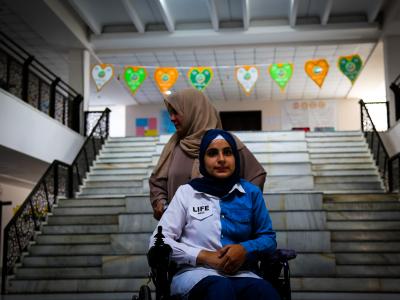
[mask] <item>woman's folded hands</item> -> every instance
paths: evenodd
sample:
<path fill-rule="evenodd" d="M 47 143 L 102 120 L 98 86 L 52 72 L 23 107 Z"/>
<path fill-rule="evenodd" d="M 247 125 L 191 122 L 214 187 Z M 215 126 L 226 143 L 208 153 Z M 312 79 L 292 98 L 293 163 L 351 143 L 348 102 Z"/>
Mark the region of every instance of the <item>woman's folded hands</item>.
<path fill-rule="evenodd" d="M 236 273 L 246 260 L 246 249 L 240 244 L 231 244 L 225 246 L 217 251 L 201 250 L 197 258 L 197 264 L 207 265 L 217 270 L 227 274 L 232 275 Z"/>

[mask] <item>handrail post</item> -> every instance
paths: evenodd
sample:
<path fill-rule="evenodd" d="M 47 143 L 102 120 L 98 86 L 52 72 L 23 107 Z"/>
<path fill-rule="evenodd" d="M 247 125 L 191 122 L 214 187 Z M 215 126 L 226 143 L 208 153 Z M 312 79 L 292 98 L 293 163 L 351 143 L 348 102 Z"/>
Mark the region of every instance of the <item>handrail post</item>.
<path fill-rule="evenodd" d="M 77 132 L 78 133 L 80 133 L 80 112 L 81 114 L 80 108 L 83 98 L 81 95 L 77 95 L 73 100 L 72 105 L 72 112 L 71 116 L 72 120 L 71 125 L 71 129 Z"/>
<path fill-rule="evenodd" d="M 108 138 L 109 134 L 109 118 L 111 110 L 108 108 L 106 108 L 106 139 Z"/>
<path fill-rule="evenodd" d="M 57 203 L 57 201 L 59 189 L 58 185 L 59 185 L 58 175 L 59 163 L 56 163 L 54 167 L 53 180 L 53 190 L 54 196 L 53 194 L 54 200 L 53 198 L 53 203 Z"/>
<path fill-rule="evenodd" d="M 21 97 L 23 101 L 28 102 L 28 98 L 29 78 L 29 67 L 32 62 L 33 62 L 34 58 L 33 56 L 29 56 L 24 62 L 23 64 L 22 73 L 22 80 L 21 85 L 22 89 L 21 93 Z"/>
<path fill-rule="evenodd" d="M 51 83 L 50 87 L 49 100 L 49 116 L 53 118 L 55 117 L 55 110 L 56 94 L 56 90 L 57 84 L 62 80 L 58 77 Z"/>
<path fill-rule="evenodd" d="M 73 196 L 73 188 L 74 182 L 73 175 L 73 165 L 69 166 L 68 167 L 68 182 L 66 190 L 67 198 L 72 198 Z"/>
<path fill-rule="evenodd" d="M 385 102 L 386 106 L 387 120 L 387 126 L 389 130 L 391 126 L 390 125 L 390 110 L 389 110 L 390 108 L 389 101 L 387 101 Z"/>
<path fill-rule="evenodd" d="M 6 248 L 8 237 L 8 231 L 4 236 L 4 245 L 2 245 L 1 244 L 1 229 L 0 232 L 0 248 L 1 250 L 1 246 L 3 246 L 3 258 L 2 262 L 3 266 L 2 274 L 1 293 L 2 294 L 4 294 L 5 290 L 5 280 L 7 275 L 4 273 L 7 273 L 3 270 L 7 269 L 3 267 L 8 263 L 7 262 L 7 246 Z M 0 229 L 2 226 L 2 216 L 3 206 L 10 205 L 13 203 L 10 201 L 0 201 Z"/>
<path fill-rule="evenodd" d="M 392 192 L 393 190 L 393 173 L 392 164 L 393 160 L 389 159 L 388 162 L 388 186 L 389 192 Z"/>
<path fill-rule="evenodd" d="M 361 99 L 359 100 L 360 110 L 360 118 L 361 124 L 360 124 L 361 126 L 360 127 L 362 132 L 364 132 L 364 125 L 363 127 L 364 121 L 363 106 L 363 100 Z"/>

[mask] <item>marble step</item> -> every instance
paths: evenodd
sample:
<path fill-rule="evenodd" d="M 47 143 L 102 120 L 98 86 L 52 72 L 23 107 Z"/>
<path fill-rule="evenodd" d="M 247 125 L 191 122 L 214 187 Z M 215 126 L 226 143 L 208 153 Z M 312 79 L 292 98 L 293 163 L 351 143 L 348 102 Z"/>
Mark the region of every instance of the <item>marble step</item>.
<path fill-rule="evenodd" d="M 126 205 L 126 199 L 124 198 L 77 198 L 73 199 L 62 199 L 58 201 L 57 208 L 74 207 L 91 207 L 95 206 L 106 207 L 116 207 L 120 206 L 121 207 Z"/>
<path fill-rule="evenodd" d="M 338 221 L 327 221 L 327 228 L 330 230 L 373 230 L 371 231 L 380 230 L 398 230 L 400 227 L 400 221 L 375 221 L 377 220 L 369 221 L 345 221 L 342 220 Z"/>
<path fill-rule="evenodd" d="M 292 292 L 292 299 L 295 300 L 339 300 L 337 299 L 344 300 L 378 300 L 376 299 L 383 300 L 398 300 L 400 297 L 400 293 L 382 293 L 372 292 L 366 293 L 357 291 L 353 292 L 334 292 L 336 291 L 330 292 L 302 292 L 298 291 L 296 292 Z"/>
<path fill-rule="evenodd" d="M 311 165 L 310 163 L 306 163 L 302 162 L 304 163 L 276 163 L 262 164 L 263 168 L 266 170 L 268 178 L 271 176 L 295 175 L 311 175 Z"/>
<path fill-rule="evenodd" d="M 126 140 L 122 140 L 120 141 L 108 141 L 103 148 L 104 149 L 118 148 L 133 147 L 137 147 L 135 146 L 142 147 L 153 147 L 159 142 L 157 141 L 152 141 L 142 142 Z"/>
<path fill-rule="evenodd" d="M 49 216 L 47 224 L 52 225 L 84 225 L 105 224 L 109 225 L 112 224 L 118 224 L 118 215 L 81 215 L 79 216 L 66 214 L 64 215 Z"/>
<path fill-rule="evenodd" d="M 324 208 L 329 211 L 340 211 L 344 210 L 346 211 L 369 210 L 373 211 L 392 210 L 400 210 L 400 202 L 398 201 L 391 201 L 370 202 L 372 201 L 366 202 L 362 202 L 358 201 L 357 202 L 353 202 L 331 203 L 324 203 Z"/>
<path fill-rule="evenodd" d="M 100 206 L 92 207 L 94 206 L 88 207 L 55 207 L 53 211 L 53 216 L 71 215 L 109 215 L 122 213 L 126 211 L 126 209 L 125 205 L 123 206 L 103 206 L 105 207 Z"/>
<path fill-rule="evenodd" d="M 305 136 L 308 138 L 311 137 L 347 137 L 351 136 L 362 137 L 362 132 L 360 131 L 337 131 L 333 132 L 307 132 Z"/>
<path fill-rule="evenodd" d="M 349 148 L 341 147 L 335 147 L 333 146 L 328 148 L 326 147 L 320 148 L 322 147 L 316 148 L 309 148 L 308 150 L 310 154 L 317 153 L 368 153 L 369 149 L 367 146 L 361 147 L 353 147 Z"/>
<path fill-rule="evenodd" d="M 270 211 L 300 211 L 321 210 L 323 209 L 322 200 L 322 193 L 312 192 L 308 193 L 269 193 L 267 190 L 263 195 L 266 205 Z"/>
<path fill-rule="evenodd" d="M 374 277 L 366 278 L 360 278 L 356 276 L 352 278 L 330 277 L 291 277 L 291 287 L 293 292 L 301 291 L 314 292 L 333 292 L 337 293 L 339 292 L 378 293 L 383 292 L 400 293 L 400 278 L 378 278 Z M 338 300 L 342 298 L 334 298 Z"/>
<path fill-rule="evenodd" d="M 394 253 L 388 252 L 371 253 L 361 252 L 336 252 L 335 255 L 337 265 L 400 265 L 400 253 L 392 252 Z"/>
<path fill-rule="evenodd" d="M 384 277 L 391 278 L 400 278 L 400 265 L 343 265 L 336 266 L 336 271 L 338 276 L 349 277 L 369 277 L 374 276 L 372 277 L 386 278 Z"/>
<path fill-rule="evenodd" d="M 138 169 L 139 171 L 146 170 L 152 165 L 152 161 L 148 161 L 130 162 L 105 162 L 95 161 L 94 164 L 93 170 L 97 169 L 106 170 L 118 170 L 118 171 L 122 169 Z"/>
<path fill-rule="evenodd" d="M 123 158 L 125 157 L 120 158 L 118 157 L 114 158 L 100 157 L 96 160 L 96 165 L 100 164 L 113 163 L 111 164 L 122 163 L 122 164 L 129 163 L 151 163 L 152 161 L 152 157 L 150 154 L 149 156 L 143 157 L 129 157 Z"/>
<path fill-rule="evenodd" d="M 51 235 L 39 234 L 36 239 L 36 243 L 41 245 L 50 244 L 88 244 L 111 243 L 111 235 L 107 234 L 69 234 Z"/>
<path fill-rule="evenodd" d="M 87 293 L 91 292 L 100 293 L 105 292 L 109 293 L 114 292 L 138 292 L 140 286 L 146 284 L 148 280 L 147 276 L 140 278 L 130 275 L 132 277 L 118 278 L 96 279 L 66 279 L 26 280 L 9 280 L 8 291 L 11 293 L 30 293 L 41 293 L 45 292 L 50 293 Z"/>
<path fill-rule="evenodd" d="M 102 153 L 99 158 L 100 160 L 113 159 L 117 159 L 128 158 L 126 159 L 135 158 L 146 158 L 146 159 L 152 156 L 154 151 L 140 151 L 142 152 L 137 151 L 135 152 L 120 152 L 116 153 L 114 152 L 110 153 L 106 152 L 107 153 Z"/>
<path fill-rule="evenodd" d="M 344 148 L 349 147 L 363 147 L 367 146 L 365 140 L 359 140 L 355 141 L 351 140 L 347 141 L 330 141 L 332 140 L 324 141 L 308 141 L 308 147 L 311 148 L 319 148 L 344 147 Z"/>
<path fill-rule="evenodd" d="M 291 153 L 255 153 L 254 155 L 261 164 L 282 163 L 308 163 L 310 162 L 308 153 L 306 152 L 293 152 Z"/>
<path fill-rule="evenodd" d="M 83 244 L 61 245 L 32 245 L 29 250 L 30 255 L 35 256 L 56 256 L 63 255 L 61 256 L 70 255 L 113 255 L 118 254 L 114 248 L 108 243 L 102 244 Z M 119 254 L 127 254 L 125 251 Z"/>
<path fill-rule="evenodd" d="M 93 172 L 93 173 L 88 175 L 86 179 L 84 180 L 84 184 L 89 186 L 91 183 L 109 181 L 121 181 L 125 182 L 129 181 L 130 182 L 143 181 L 143 179 L 148 178 L 148 175 L 146 171 L 146 173 L 138 174 L 98 174 L 97 172 Z"/>
<path fill-rule="evenodd" d="M 310 175 L 304 175 L 272 176 L 268 176 L 266 182 L 264 186 L 264 191 L 274 192 L 277 191 L 283 192 L 309 190 L 308 191 L 314 190 L 314 184 L 313 177 L 310 173 Z"/>
<path fill-rule="evenodd" d="M 118 187 L 141 187 L 143 184 L 143 179 L 139 180 L 124 180 L 118 176 L 117 176 L 112 180 L 107 180 L 103 181 L 95 180 L 97 181 L 91 180 L 86 180 L 83 187 L 86 188 L 93 188 L 100 187 L 105 188 L 109 187 L 113 188 Z"/>
<path fill-rule="evenodd" d="M 331 237 L 332 241 L 344 241 L 342 242 L 349 241 L 400 241 L 400 229 L 396 230 L 378 231 L 359 230 L 357 232 L 356 230 L 352 231 L 331 231 Z"/>
<path fill-rule="evenodd" d="M 245 144 L 248 149 L 253 153 L 260 153 L 281 152 L 303 152 L 307 151 L 307 143 L 304 141 L 295 141 L 289 142 L 283 141 L 281 142 L 248 142 Z"/>
<path fill-rule="evenodd" d="M 271 142 L 276 141 L 280 142 L 281 141 L 305 141 L 305 136 L 304 132 L 288 131 L 277 131 L 275 132 L 233 132 L 243 143 L 252 142 L 266 141 Z M 161 136 L 160 138 L 160 142 L 164 140 Z"/>
<path fill-rule="evenodd" d="M 372 169 L 356 170 L 343 169 L 341 170 L 312 170 L 312 174 L 315 176 L 327 177 L 331 177 L 333 176 L 343 178 L 350 177 L 357 177 L 372 176 L 376 176 L 378 175 L 376 169 L 370 168 Z"/>
<path fill-rule="evenodd" d="M 121 168 L 117 165 L 113 167 L 110 166 L 106 167 L 91 166 L 91 170 L 89 174 L 88 175 L 88 179 L 92 176 L 100 176 L 121 175 L 143 175 L 148 174 L 148 167 L 126 168 Z"/>
<path fill-rule="evenodd" d="M 81 196 L 96 195 L 130 195 L 141 194 L 145 194 L 145 192 L 142 187 L 82 187 L 82 188 L 81 192 L 77 195 Z"/>
<path fill-rule="evenodd" d="M 360 153 L 311 153 L 310 156 L 312 160 L 316 159 L 327 158 L 333 158 L 331 159 L 338 158 L 367 158 L 371 159 L 371 154 L 368 152 L 362 152 Z"/>
<path fill-rule="evenodd" d="M 388 201 L 400 202 L 400 196 L 397 194 L 384 194 L 362 193 L 358 193 L 356 194 L 338 194 L 324 195 L 324 203 L 341 203 L 339 204 L 346 203 L 350 202 L 348 203 L 361 202 L 359 203 L 368 202 L 372 203 L 370 202 L 384 203 Z"/>
<path fill-rule="evenodd" d="M 32 293 L 27 294 L 22 291 L 18 291 L 18 293 L 14 294 L 8 294 L 4 298 L 4 300 L 56 300 L 54 299 L 61 300 L 131 300 L 134 295 L 138 295 L 138 292 L 106 292 L 96 293 L 84 292 L 80 293 L 78 292 L 73 293 L 69 292 L 58 292 L 56 293 L 43 291 L 39 293 L 32 294 Z M 155 299 L 155 293 L 152 294 L 152 299 Z"/>
<path fill-rule="evenodd" d="M 61 225 L 63 226 L 57 225 L 47 225 L 42 227 L 42 234 L 90 234 L 117 233 L 119 225 Z"/>
<path fill-rule="evenodd" d="M 100 151 L 100 155 L 107 154 L 114 154 L 121 153 L 121 154 L 125 153 L 146 152 L 151 152 L 155 151 L 156 145 L 155 143 L 137 144 L 136 142 L 134 146 L 126 147 L 116 147 L 114 144 L 114 147 L 105 147 Z"/>
<path fill-rule="evenodd" d="M 325 165 L 325 164 L 329 165 L 340 164 L 345 166 L 348 164 L 354 165 L 361 164 L 375 164 L 370 156 L 360 157 L 329 157 L 315 158 L 312 156 L 310 156 L 312 165 Z"/>
<path fill-rule="evenodd" d="M 328 175 L 322 176 L 320 175 L 314 178 L 315 183 L 323 184 L 324 183 L 339 183 L 337 182 L 343 183 L 364 182 L 376 182 L 380 183 L 380 178 L 376 175 L 364 175 L 356 176 L 352 175 L 348 176 L 349 175 L 343 176 L 326 176 Z"/>
<path fill-rule="evenodd" d="M 69 256 L 71 255 L 65 256 L 60 255 L 58 256 L 25 256 L 23 259 L 23 266 L 26 267 L 87 267 L 101 267 L 103 262 L 103 258 L 108 256 L 97 255 L 73 256 Z M 113 258 L 115 256 L 109 256 L 109 257 Z"/>
<path fill-rule="evenodd" d="M 312 170 L 315 171 L 325 171 L 323 170 L 329 171 L 327 170 L 336 171 L 345 171 L 349 173 L 347 174 L 351 174 L 351 171 L 357 171 L 362 170 L 369 171 L 373 171 L 377 172 L 375 165 L 371 163 L 342 163 L 344 164 L 337 162 L 339 163 L 332 164 L 328 163 L 320 164 L 316 163 L 312 163 Z"/>
<path fill-rule="evenodd" d="M 339 182 L 337 183 L 316 183 L 315 186 L 315 190 L 326 191 L 336 191 L 340 190 L 344 191 L 344 190 L 357 192 L 362 190 L 367 191 L 375 190 L 378 191 L 383 191 L 383 187 L 382 187 L 380 182 L 354 182 L 348 183 L 344 182 L 344 183 Z"/>
<path fill-rule="evenodd" d="M 332 242 L 331 244 L 333 252 L 390 252 L 400 252 L 400 242 L 384 241 L 357 241 L 351 242 L 348 241 L 344 242 Z"/>
<path fill-rule="evenodd" d="M 106 278 L 110 277 L 115 278 L 121 277 L 123 278 L 132 274 L 133 273 L 135 277 L 143 277 L 147 276 L 149 272 L 149 268 L 146 255 L 137 255 L 133 256 L 109 256 L 104 258 L 101 266 L 76 266 L 78 267 L 64 266 L 59 267 L 55 266 L 51 267 L 47 266 L 39 267 L 24 267 L 18 268 L 16 275 L 17 279 L 67 279 L 78 278 L 85 279 Z"/>
<path fill-rule="evenodd" d="M 357 221 L 358 220 L 387 220 L 385 221 L 391 220 L 395 221 L 400 219 L 400 210 L 396 211 L 345 211 L 327 212 L 327 221 L 351 220 Z"/>

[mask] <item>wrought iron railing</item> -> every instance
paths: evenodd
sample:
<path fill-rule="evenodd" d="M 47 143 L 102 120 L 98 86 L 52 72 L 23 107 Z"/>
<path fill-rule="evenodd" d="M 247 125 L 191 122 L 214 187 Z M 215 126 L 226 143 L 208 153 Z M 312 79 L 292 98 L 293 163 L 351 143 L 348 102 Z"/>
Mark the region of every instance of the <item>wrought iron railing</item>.
<path fill-rule="evenodd" d="M 31 105 L 46 114 L 79 133 L 80 131 L 80 115 L 83 110 L 82 101 L 83 97 L 36 59 L 2 32 L 0 30 L 0 87 Z"/>
<path fill-rule="evenodd" d="M 87 172 L 108 136 L 109 130 L 109 111 L 108 107 L 102 114 L 90 134 L 86 139 L 75 159 L 70 166 L 60 161 L 54 161 L 48 168 L 37 184 L 15 214 L 4 230 L 3 258 L 2 281 L 2 294 L 6 293 L 6 286 L 7 278 L 13 273 L 15 265 L 20 261 L 22 255 L 28 248 L 30 244 L 34 239 L 36 231 L 40 230 L 41 225 L 46 221 L 47 215 L 52 209 L 58 198 L 62 196 L 69 198 L 73 197 L 75 193 L 83 182 Z"/>
<path fill-rule="evenodd" d="M 84 114 L 84 134 L 85 136 L 89 136 L 92 130 L 96 124 L 98 119 L 99 119 L 103 112 L 104 111 L 85 111 Z"/>
<path fill-rule="evenodd" d="M 384 183 L 386 191 L 391 192 L 398 190 L 399 186 L 399 170 L 400 156 L 390 157 L 380 136 L 373 122 L 365 102 L 362 100 L 359 101 L 361 114 L 361 128 L 363 132 L 374 159 Z"/>

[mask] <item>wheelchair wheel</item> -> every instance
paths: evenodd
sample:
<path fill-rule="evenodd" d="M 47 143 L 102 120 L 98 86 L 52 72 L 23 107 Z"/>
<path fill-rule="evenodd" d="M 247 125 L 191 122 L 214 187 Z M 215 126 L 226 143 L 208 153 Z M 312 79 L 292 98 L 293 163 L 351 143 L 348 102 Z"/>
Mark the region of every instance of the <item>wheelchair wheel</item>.
<path fill-rule="evenodd" d="M 152 300 L 150 288 L 146 285 L 142 285 L 140 288 L 139 293 L 139 300 Z"/>

